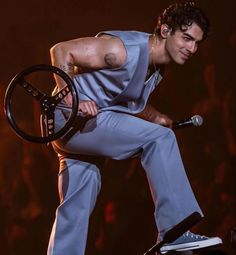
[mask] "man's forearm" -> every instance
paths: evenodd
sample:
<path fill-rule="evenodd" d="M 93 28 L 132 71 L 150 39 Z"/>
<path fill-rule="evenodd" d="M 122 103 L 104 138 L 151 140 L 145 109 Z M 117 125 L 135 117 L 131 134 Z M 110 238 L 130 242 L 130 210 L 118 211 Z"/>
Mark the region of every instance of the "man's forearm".
<path fill-rule="evenodd" d="M 135 115 L 136 116 L 140 118 L 144 119 L 153 123 L 159 124 L 162 125 L 169 127 L 171 127 L 173 122 L 167 115 L 163 114 L 158 111 L 152 106 L 149 104 L 147 104 L 144 110 L 141 112 Z"/>
<path fill-rule="evenodd" d="M 144 119 L 151 122 L 155 123 L 156 120 L 160 114 L 154 107 L 149 104 L 147 104 L 143 111 L 135 115 L 136 116 L 140 118 Z"/>

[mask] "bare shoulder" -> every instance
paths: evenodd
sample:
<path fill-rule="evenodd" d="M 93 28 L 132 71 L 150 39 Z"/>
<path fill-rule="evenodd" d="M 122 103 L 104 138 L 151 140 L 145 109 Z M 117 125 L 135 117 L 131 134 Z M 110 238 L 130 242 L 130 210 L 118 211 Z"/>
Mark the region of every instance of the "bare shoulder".
<path fill-rule="evenodd" d="M 118 67 L 124 64 L 127 56 L 125 47 L 122 41 L 117 37 L 110 35 L 104 34 L 99 37 L 104 45 L 103 54 L 104 60 L 108 67 L 113 68 Z"/>
<path fill-rule="evenodd" d="M 66 53 L 71 55 L 73 59 L 75 64 L 89 68 L 97 69 L 98 68 L 116 68 L 124 64 L 126 60 L 126 51 L 124 46 L 122 42 L 119 38 L 113 36 L 107 35 L 102 35 L 98 37 L 85 37 L 71 40 L 59 43 L 52 47 L 51 52 L 58 50 L 62 52 L 66 52 Z"/>

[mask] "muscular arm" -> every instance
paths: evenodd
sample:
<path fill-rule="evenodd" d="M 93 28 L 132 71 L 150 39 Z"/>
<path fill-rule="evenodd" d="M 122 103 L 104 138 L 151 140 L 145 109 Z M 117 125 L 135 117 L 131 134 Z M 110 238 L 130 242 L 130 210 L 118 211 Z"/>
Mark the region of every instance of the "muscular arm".
<path fill-rule="evenodd" d="M 65 72 L 72 78 L 76 74 L 85 70 L 96 70 L 106 68 L 116 68 L 120 66 L 125 62 L 126 58 L 126 52 L 124 47 L 122 43 L 118 38 L 106 35 L 97 38 L 95 37 L 81 38 L 69 41 L 59 43 L 54 46 L 50 49 L 50 53 L 52 65 L 57 67 L 61 69 Z M 97 114 L 97 109 L 95 103 L 91 101 L 82 101 L 79 105 L 79 110 L 86 114 L 93 116 Z M 55 74 L 55 78 L 57 85 L 60 89 L 65 86 L 65 82 L 59 77 Z M 71 104 L 71 98 L 65 98 L 66 103 L 69 105 Z"/>
<path fill-rule="evenodd" d="M 138 114 L 135 115 L 138 117 L 144 119 L 153 123 L 159 124 L 168 127 L 172 127 L 173 122 L 167 115 L 163 114 L 158 111 L 153 107 L 149 104 L 147 104 L 144 110 Z"/>
<path fill-rule="evenodd" d="M 126 57 L 126 53 L 125 49 L 123 45 L 119 39 L 108 35 L 105 35 L 101 37 L 95 37 L 81 38 L 69 41 L 59 43 L 54 46 L 50 49 L 51 61 L 53 65 L 58 67 L 68 74 L 72 78 L 76 74 L 78 69 L 81 70 L 96 70 L 106 68 L 116 68 L 122 65 L 125 61 Z M 60 86 L 61 81 L 58 81 L 58 82 Z"/>

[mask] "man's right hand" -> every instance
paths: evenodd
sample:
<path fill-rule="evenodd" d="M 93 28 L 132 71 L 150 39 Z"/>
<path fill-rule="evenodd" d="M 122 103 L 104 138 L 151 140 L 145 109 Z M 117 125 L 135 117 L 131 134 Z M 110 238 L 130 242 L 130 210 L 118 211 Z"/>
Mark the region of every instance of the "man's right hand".
<path fill-rule="evenodd" d="M 79 103 L 79 109 L 77 109 L 83 113 L 83 116 L 88 117 L 93 117 L 97 115 L 98 113 L 98 108 L 95 102 L 94 101 L 86 100 L 81 100 Z"/>
<path fill-rule="evenodd" d="M 98 108 L 95 102 L 91 100 L 79 100 L 78 111 L 81 112 L 84 117 L 93 117 L 97 115 L 98 113 Z M 64 101 L 68 107 L 72 107 L 72 97 L 69 93 L 64 99 Z"/>

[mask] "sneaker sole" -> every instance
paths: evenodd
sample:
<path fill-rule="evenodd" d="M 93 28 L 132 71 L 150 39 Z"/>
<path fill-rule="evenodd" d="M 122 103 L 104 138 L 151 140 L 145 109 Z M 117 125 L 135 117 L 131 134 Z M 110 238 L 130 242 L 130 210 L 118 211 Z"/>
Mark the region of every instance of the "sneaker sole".
<path fill-rule="evenodd" d="M 162 254 L 166 253 L 169 251 L 181 251 L 192 250 L 204 248 L 212 246 L 214 246 L 222 244 L 222 240 L 220 238 L 216 237 L 215 238 L 211 238 L 208 240 L 197 241 L 181 244 L 171 245 L 167 245 L 163 246 L 160 250 Z"/>

